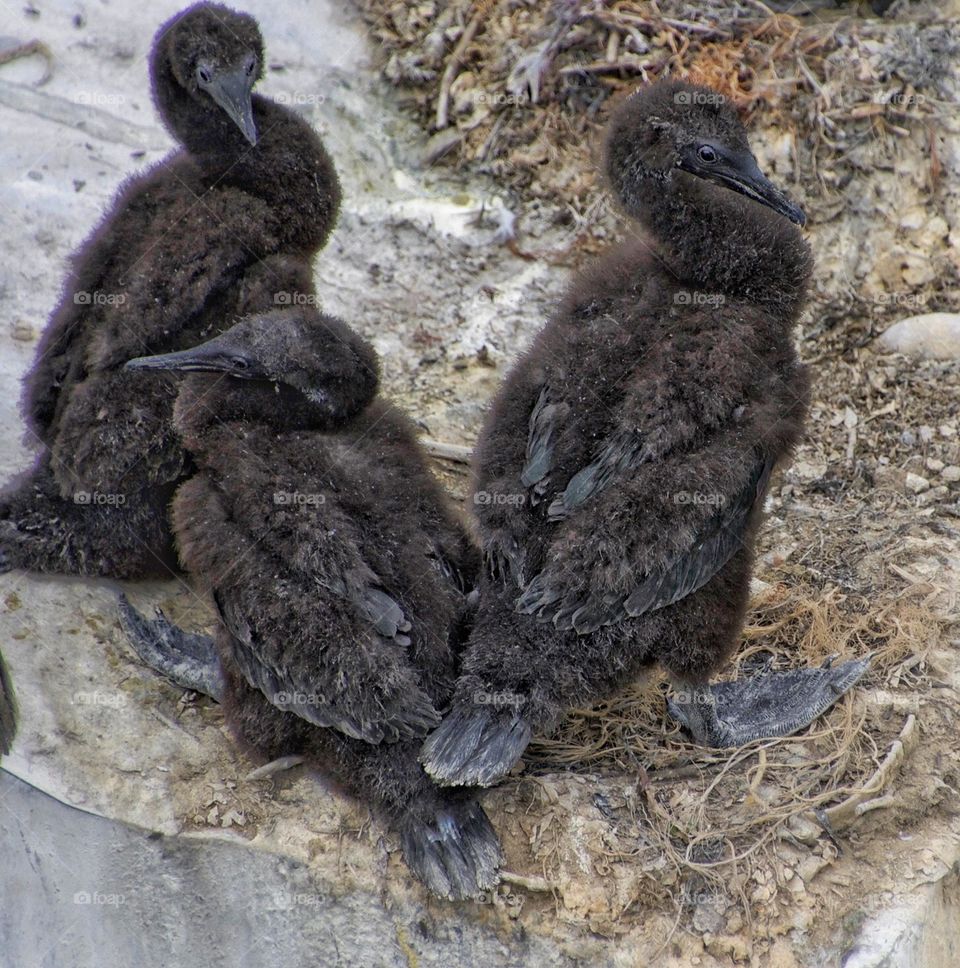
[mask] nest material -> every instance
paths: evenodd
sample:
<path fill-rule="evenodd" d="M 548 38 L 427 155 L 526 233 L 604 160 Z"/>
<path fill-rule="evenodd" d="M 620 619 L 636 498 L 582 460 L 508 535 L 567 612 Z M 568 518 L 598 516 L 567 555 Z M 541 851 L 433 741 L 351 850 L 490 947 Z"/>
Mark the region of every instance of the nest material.
<path fill-rule="evenodd" d="M 930 689 L 931 653 L 944 625 L 919 601 L 931 591 L 921 582 L 885 606 L 831 589 L 776 584 L 756 597 L 744 635 L 744 644 L 728 675 L 755 673 L 758 658 L 783 666 L 817 665 L 829 654 L 846 658 L 873 653 L 872 669 L 850 694 L 798 736 L 762 740 L 733 751 L 707 750 L 691 745 L 665 713 L 664 684 L 656 679 L 632 687 L 593 708 L 572 711 L 552 737 L 536 739 L 525 756 L 531 777 L 569 770 L 637 776 L 636 791 L 625 803 L 638 838 L 635 844 L 621 838 L 612 853 L 605 847 L 607 861 L 634 862 L 635 893 L 649 907 L 676 907 L 678 919 L 705 905 L 738 906 L 747 920 L 782 891 L 803 890 L 783 858 L 800 857 L 804 879 L 836 857 L 853 824 L 873 809 L 898 807 L 899 774 L 915 745 L 919 704 Z M 542 852 L 546 879 L 551 880 L 550 851 Z"/>
<path fill-rule="evenodd" d="M 855 163 L 849 153 L 859 145 L 887 134 L 900 135 L 949 109 L 946 75 L 951 57 L 960 52 L 960 40 L 933 9 L 910 13 L 910 21 L 863 16 L 856 4 L 802 18 L 775 12 L 759 0 L 616 2 L 461 0 L 408 4 L 390 0 L 357 0 L 383 53 L 383 74 L 406 94 L 425 127 L 441 133 L 453 128 L 460 138 L 444 138 L 444 145 L 458 147 L 446 160 L 475 164 L 531 195 L 550 197 L 582 213 L 591 202 L 596 183 L 592 148 L 609 107 L 640 84 L 668 75 L 704 83 L 724 94 L 748 118 L 761 107 L 766 120 L 793 134 L 799 168 L 808 174 L 807 194 L 828 195 Z"/>
<path fill-rule="evenodd" d="M 833 653 L 842 659 L 873 653 L 873 667 L 852 692 L 800 736 L 758 742 L 736 751 L 709 751 L 690 745 L 664 713 L 665 683 L 654 678 L 589 709 L 573 710 L 553 735 L 530 744 L 522 788 L 555 810 L 557 771 L 639 778 L 624 805 L 633 823 L 588 850 L 596 865 L 629 862 L 636 905 L 699 906 L 705 896 L 739 895 L 746 918 L 788 890 L 789 869 L 781 852 L 790 844 L 804 848 L 796 876 L 840 850 L 847 826 L 869 813 L 873 824 L 892 823 L 918 807 L 904 804 L 931 776 L 913 742 L 921 727 L 934 742 L 940 733 L 924 717 L 936 672 L 932 655 L 956 604 L 914 570 L 917 559 L 932 554 L 937 535 L 956 538 L 958 483 L 938 475 L 960 463 L 960 365 L 875 357 L 862 349 L 873 339 L 880 314 L 852 289 L 820 293 L 804 353 L 819 363 L 809 438 L 772 499 L 775 518 L 762 535 L 759 576 L 770 585 L 755 598 L 731 675 L 743 674 L 765 657 L 787 666 L 815 665 Z M 928 188 L 935 193 L 942 174 L 935 135 L 953 99 L 947 71 L 960 50 L 960 33 L 932 5 L 895 4 L 886 20 L 853 3 L 800 18 L 776 12 L 757 0 L 555 3 L 496 0 L 402 3 L 391 0 L 358 0 L 383 51 L 383 71 L 441 147 L 428 160 L 490 173 L 528 203 L 572 227 L 567 247 L 536 256 L 567 263 L 597 248 L 618 228 L 599 188 L 595 147 L 608 110 L 640 84 L 666 75 L 690 78 L 723 92 L 748 120 L 755 115 L 787 137 L 794 171 L 814 220 L 828 221 L 845 207 L 840 188 L 886 159 L 892 169 L 899 140 L 920 134 L 930 145 Z M 547 843 L 561 825 L 538 821 L 529 839 L 548 885 L 564 845 Z M 929 288 L 928 311 L 957 304 L 945 275 Z M 908 473 L 930 478 L 922 494 L 904 483 Z"/>

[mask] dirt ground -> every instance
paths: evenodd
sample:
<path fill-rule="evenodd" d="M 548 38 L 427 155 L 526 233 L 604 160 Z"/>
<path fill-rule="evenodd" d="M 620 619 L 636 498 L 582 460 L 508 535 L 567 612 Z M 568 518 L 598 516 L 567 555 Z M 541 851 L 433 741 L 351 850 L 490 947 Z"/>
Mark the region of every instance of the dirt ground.
<path fill-rule="evenodd" d="M 643 682 L 593 709 L 573 711 L 554 736 L 537 738 L 515 775 L 484 799 L 507 848 L 505 883 L 470 917 L 515 940 L 524 932 L 556 936 L 574 963 L 596 963 L 620 950 L 623 964 L 730 965 L 882 964 L 884 921 L 910 932 L 924 917 L 947 946 L 958 916 L 960 667 L 956 605 L 960 555 L 960 362 L 882 354 L 874 338 L 896 320 L 922 312 L 960 311 L 960 114 L 957 110 L 960 21 L 953 5 L 899 2 L 881 18 L 866 4 L 817 7 L 809 16 L 781 14 L 761 3 L 528 3 L 506 0 L 407 3 L 357 0 L 375 50 L 370 83 L 389 108 L 385 149 L 366 133 L 343 130 L 358 94 L 347 80 L 317 121 L 353 194 L 316 276 L 327 308 L 355 321 L 383 355 L 387 389 L 453 457 L 436 461 L 440 477 L 462 498 L 468 480 L 460 455 L 472 446 L 489 395 L 563 290 L 567 275 L 624 232 L 596 174 L 595 137 L 612 105 L 641 82 L 668 72 L 708 80 L 735 100 L 747 120 L 760 165 L 804 204 L 817 263 L 814 290 L 798 342 L 815 375 L 814 402 L 804 443 L 771 492 L 748 625 L 731 675 L 766 662 L 789 666 L 874 654 L 872 670 L 849 696 L 799 736 L 751 744 L 731 755 L 694 748 L 664 719 L 664 682 Z M 316 780 L 299 769 L 259 780 L 223 735 L 218 707 L 136 670 L 103 595 L 78 591 L 76 628 L 100 646 L 129 705 L 146 705 L 184 748 L 156 796 L 177 830 L 219 832 L 305 855 L 348 892 L 352 884 L 395 893 L 416 892 L 395 847 L 361 807 L 316 796 Z M 57 609 L 52 590 L 30 583 L 6 592 L 6 617 L 23 641 L 38 635 L 38 608 Z M 383 211 L 395 169 L 414 172 L 433 192 L 429 233 L 411 202 Z M 157 601 L 176 621 L 202 626 L 206 614 L 177 587 L 154 586 L 132 595 L 142 605 Z M 925 939 L 921 965 L 952 965 L 945 948 Z M 59 711 L 56 728 L 82 742 L 84 720 Z M 93 743 L 78 756 L 75 782 L 104 752 Z M 350 154 L 363 158 L 368 172 L 350 171 Z M 102 796 L 122 797 L 120 781 Z"/>

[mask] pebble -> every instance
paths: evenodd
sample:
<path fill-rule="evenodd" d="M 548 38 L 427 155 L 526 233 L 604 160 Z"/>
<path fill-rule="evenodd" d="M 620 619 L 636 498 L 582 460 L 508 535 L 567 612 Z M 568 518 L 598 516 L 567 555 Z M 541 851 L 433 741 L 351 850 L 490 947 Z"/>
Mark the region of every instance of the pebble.
<path fill-rule="evenodd" d="M 949 313 L 939 312 L 917 315 L 898 321 L 878 337 L 876 344 L 881 351 L 901 353 L 915 358 L 950 360 L 960 358 L 960 313 Z"/>
<path fill-rule="evenodd" d="M 930 486 L 930 482 L 925 478 L 911 472 L 907 472 L 905 479 L 906 489 L 915 494 L 919 494 L 927 490 Z"/>
<path fill-rule="evenodd" d="M 920 503 L 926 505 L 941 500 L 946 500 L 949 496 L 949 488 L 945 485 L 939 485 L 928 490 L 919 496 Z"/>
<path fill-rule="evenodd" d="M 424 166 L 430 166 L 450 151 L 459 145 L 464 136 L 455 128 L 448 128 L 438 132 L 431 137 L 422 151 L 421 162 Z"/>
<path fill-rule="evenodd" d="M 960 482 L 960 466 L 956 465 L 951 465 L 946 467 L 945 467 L 941 473 L 941 478 L 948 483 L 955 483 Z"/>

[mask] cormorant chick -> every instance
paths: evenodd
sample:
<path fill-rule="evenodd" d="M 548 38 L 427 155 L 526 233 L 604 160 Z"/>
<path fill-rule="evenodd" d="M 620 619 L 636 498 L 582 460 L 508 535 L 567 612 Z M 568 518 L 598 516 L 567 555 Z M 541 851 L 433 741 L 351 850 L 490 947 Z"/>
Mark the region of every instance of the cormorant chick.
<path fill-rule="evenodd" d="M 755 537 L 771 473 L 786 459 L 802 433 L 809 379 L 794 350 L 793 331 L 806 295 L 812 256 L 799 230 L 804 214 L 761 174 L 735 112 L 714 91 L 671 80 L 642 89 L 619 107 L 610 120 L 605 148 L 606 171 L 624 211 L 646 230 L 646 237 L 622 244 L 574 280 L 557 311 L 504 381 L 485 424 L 475 456 L 475 500 L 486 563 L 479 609 L 463 661 L 452 710 L 428 740 L 421 757 L 429 773 L 442 782 L 489 784 L 505 774 L 520 756 L 533 731 L 552 728 L 564 710 L 606 696 L 658 661 L 670 672 L 681 696 L 671 709 L 704 745 L 739 745 L 754 737 L 792 733 L 828 707 L 860 675 L 866 663 L 759 678 L 709 689 L 708 678 L 723 666 L 736 644 L 746 608 Z"/>
<path fill-rule="evenodd" d="M 263 41 L 255 19 L 218 4 L 201 3 L 182 12 L 158 29 L 149 59 L 153 96 L 162 120 L 181 148 L 122 186 L 109 213 L 76 254 L 61 299 L 42 338 L 34 366 L 25 380 L 24 407 L 30 433 L 44 446 L 36 466 L 6 492 L 0 509 L 0 550 L 7 566 L 39 571 L 133 578 L 164 574 L 175 562 L 166 510 L 177 483 L 189 473 L 189 464 L 169 422 L 176 390 L 173 379 L 142 380 L 122 367 L 132 356 L 191 347 L 224 329 L 242 314 L 265 311 L 294 293 L 312 293 L 311 257 L 327 240 L 339 208 L 340 190 L 332 162 L 312 128 L 295 113 L 250 91 L 264 71 Z"/>
<path fill-rule="evenodd" d="M 215 639 L 223 678 L 207 673 L 197 686 L 223 699 L 227 720 L 246 746 L 269 758 L 300 753 L 398 828 L 407 862 L 437 895 L 455 898 L 472 897 L 498 882 L 498 838 L 472 793 L 436 788 L 417 760 L 422 740 L 452 695 L 457 647 L 463 640 L 467 588 L 472 588 L 479 557 L 431 473 L 408 420 L 377 396 L 378 363 L 373 349 L 338 319 L 291 309 L 250 317 L 195 349 L 132 360 L 127 369 L 186 373 L 175 405 L 174 422 L 198 469 L 180 488 L 172 504 L 172 520 L 183 566 L 215 602 L 220 620 Z M 127 605 L 122 606 L 135 648 L 155 666 L 192 688 L 184 676 L 200 655 L 196 637 L 178 651 L 173 627 L 133 620 Z M 156 660 L 174 647 L 168 662 Z"/>

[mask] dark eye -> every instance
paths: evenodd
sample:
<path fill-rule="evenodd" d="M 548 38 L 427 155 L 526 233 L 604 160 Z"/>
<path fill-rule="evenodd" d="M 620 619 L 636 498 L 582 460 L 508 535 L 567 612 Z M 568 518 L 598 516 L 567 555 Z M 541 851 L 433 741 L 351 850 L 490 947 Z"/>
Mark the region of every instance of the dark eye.
<path fill-rule="evenodd" d="M 232 360 L 232 364 L 236 370 L 244 370 L 248 369 L 249 365 L 248 361 L 242 357 L 234 357 Z"/>
<path fill-rule="evenodd" d="M 701 145 L 696 152 L 699 160 L 705 163 L 712 163 L 716 161 L 718 157 L 717 153 L 714 148 L 708 145 Z"/>
<path fill-rule="evenodd" d="M 253 74 L 256 64 L 256 60 L 252 58 L 247 62 L 246 69 L 246 73 L 248 77 Z"/>
<path fill-rule="evenodd" d="M 199 66 L 197 69 L 196 74 L 198 82 L 202 85 L 206 85 L 210 83 L 212 79 L 210 71 L 205 66 Z"/>

